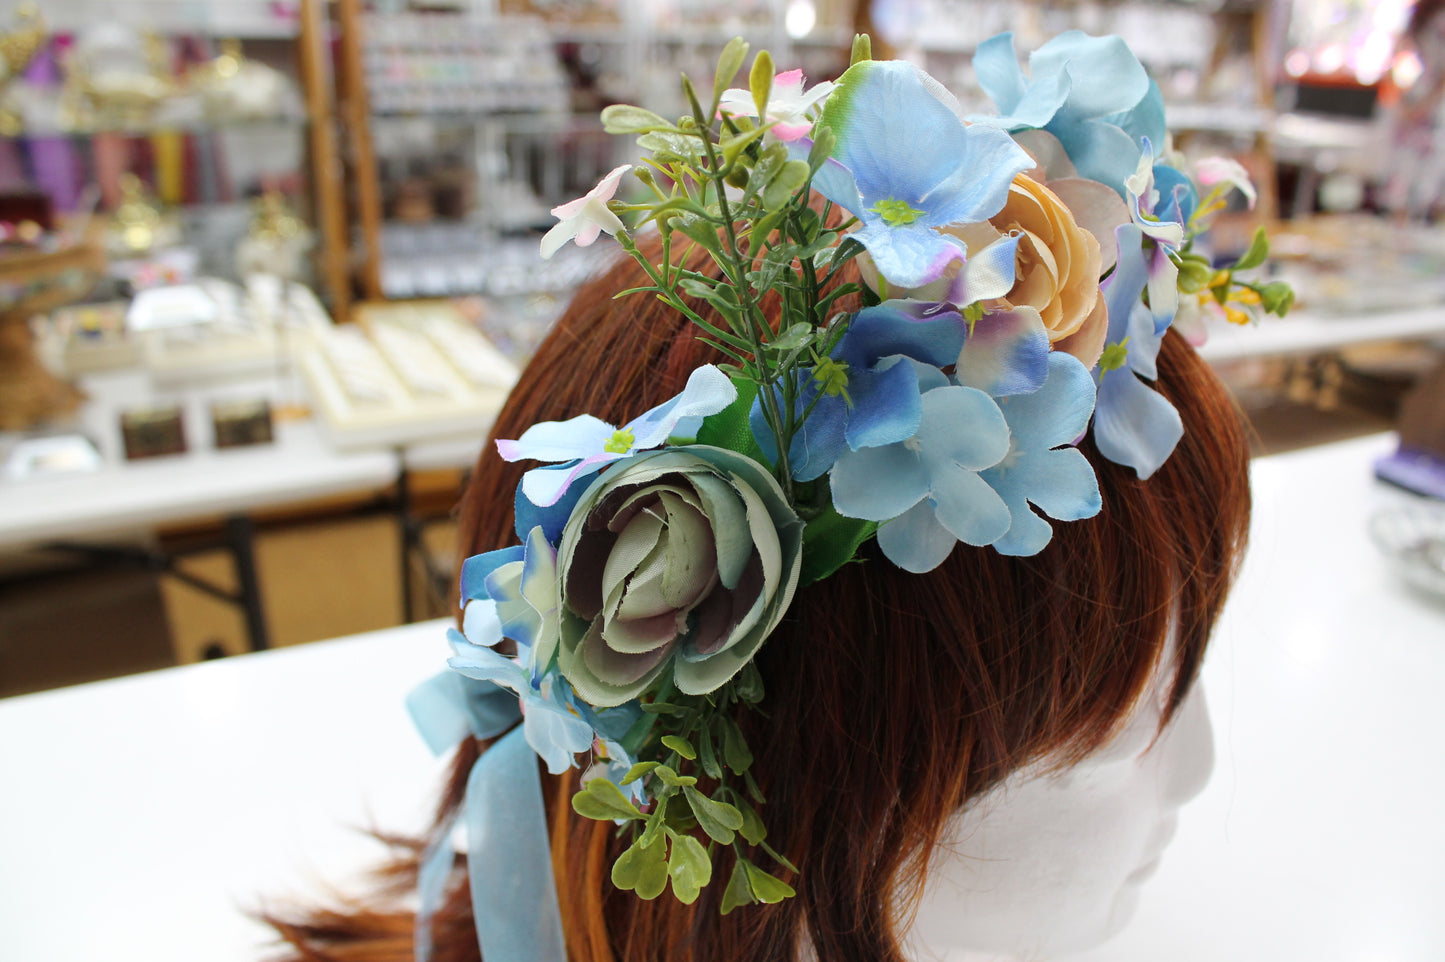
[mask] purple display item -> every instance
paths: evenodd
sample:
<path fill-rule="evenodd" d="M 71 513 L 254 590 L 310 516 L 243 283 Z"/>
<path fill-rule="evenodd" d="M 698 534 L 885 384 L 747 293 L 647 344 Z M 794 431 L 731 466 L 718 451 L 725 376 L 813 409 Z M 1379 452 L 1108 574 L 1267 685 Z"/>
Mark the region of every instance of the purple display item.
<path fill-rule="evenodd" d="M 1380 459 L 1375 464 L 1375 474 L 1380 479 L 1415 493 L 1438 499 L 1445 500 L 1445 457 L 1426 451 L 1402 445 L 1396 452 Z"/>

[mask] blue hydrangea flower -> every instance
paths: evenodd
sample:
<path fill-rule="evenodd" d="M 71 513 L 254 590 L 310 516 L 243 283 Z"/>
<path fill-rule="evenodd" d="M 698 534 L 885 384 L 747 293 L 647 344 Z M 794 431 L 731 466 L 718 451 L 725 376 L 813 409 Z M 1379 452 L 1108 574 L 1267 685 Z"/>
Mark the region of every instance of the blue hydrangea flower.
<path fill-rule="evenodd" d="M 480 599 L 467 607 L 479 606 L 479 613 L 467 627 L 479 633 L 473 639 L 454 629 L 447 630 L 454 654 L 448 661 L 450 667 L 468 678 L 489 682 L 516 692 L 521 702 L 525 735 L 529 745 L 542 757 L 551 773 L 559 774 L 573 765 L 575 755 L 590 748 L 596 733 L 591 725 L 577 711 L 567 683 L 554 671 L 534 681 L 528 655 L 521 653 L 515 658 L 504 656 L 491 647 L 503 639 L 500 618 L 484 616 L 485 608 L 495 608 L 495 602 Z"/>
<path fill-rule="evenodd" d="M 956 383 L 981 390 L 995 398 L 1018 394 L 1029 394 L 1039 389 L 1045 382 L 1051 350 L 1047 332 L 1037 309 L 1026 307 L 988 312 L 974 322 L 957 360 Z"/>
<path fill-rule="evenodd" d="M 1120 254 L 1114 273 L 1100 285 L 1108 310 L 1109 324 L 1104 354 L 1094 372 L 1097 389 L 1093 435 L 1100 453 L 1111 461 L 1134 468 L 1140 480 L 1149 478 L 1167 459 L 1183 434 L 1182 422 L 1173 404 L 1142 381 L 1157 379 L 1157 355 L 1164 335 L 1140 297 L 1149 280 L 1149 264 L 1142 246 L 1143 235 L 1136 224 L 1127 224 L 1115 229 Z"/>
<path fill-rule="evenodd" d="M 857 216 L 863 225 L 853 236 L 866 247 L 883 278 L 898 288 L 916 288 L 937 278 L 965 253 L 938 233 L 938 227 L 985 220 L 1002 209 L 1012 178 L 1034 165 L 1028 155 L 1001 130 L 979 125 L 966 126 L 945 100 L 943 87 L 913 66 L 899 61 L 864 61 L 846 70 L 827 102 L 819 123 L 831 128 L 838 141 L 831 158 L 812 180 L 814 189 Z M 810 146 L 800 141 L 799 156 Z"/>
<path fill-rule="evenodd" d="M 1011 434 L 1008 454 L 998 463 L 979 474 L 999 495 L 1008 507 L 1012 522 L 1006 534 L 992 544 L 1001 555 L 1029 556 L 1040 552 L 1052 538 L 1052 527 L 1030 508 L 1030 502 L 1054 520 L 1073 521 L 1095 516 L 1102 506 L 1096 475 L 1086 458 L 1071 444 L 1084 433 L 1094 408 L 1095 386 L 1089 372 L 1078 359 L 1064 352 L 1053 352 L 1047 359 L 1048 376 L 1038 391 L 997 400 Z"/>
<path fill-rule="evenodd" d="M 523 545 L 468 558 L 462 565 L 461 590 L 464 605 L 463 630 L 467 637 L 478 636 L 469 628 L 474 609 L 479 617 L 490 618 L 494 608 L 503 636 L 517 643 L 520 655 L 526 649 L 535 680 L 549 669 L 558 643 L 557 553 L 540 526 L 529 531 Z"/>
<path fill-rule="evenodd" d="M 1121 37 L 1093 37 L 1076 30 L 1056 36 L 1030 55 L 1027 78 L 1018 62 L 1011 33 L 1001 33 L 979 44 L 972 63 L 979 84 L 994 102 L 1001 116 L 969 118 L 979 123 L 997 125 L 1009 130 L 1044 129 L 1057 137 L 1081 176 L 1107 184 L 1123 195 L 1125 179 L 1133 173 L 1141 153 L 1141 139 L 1148 138 L 1152 144 L 1162 144 L 1165 133 L 1162 94 Z"/>
<path fill-rule="evenodd" d="M 518 440 L 497 440 L 497 451 L 507 462 L 528 459 L 549 462 L 563 462 L 557 467 L 534 468 L 524 475 L 521 489 L 526 498 L 539 507 L 553 506 L 566 494 L 572 482 L 595 473 L 609 463 L 664 444 L 672 435 L 695 435 L 704 417 L 720 412 L 736 399 L 736 389 L 726 374 L 712 364 L 694 369 L 682 393 L 619 428 L 586 414 L 561 422 L 544 422 L 531 426 Z"/>
<path fill-rule="evenodd" d="M 890 301 L 858 312 L 831 354 L 827 371 L 805 369 L 800 376 L 796 409 L 800 415 L 812 405 L 812 411 L 794 437 L 789 456 L 793 476 L 802 481 L 813 480 L 827 472 L 844 451 L 895 443 L 913 436 L 918 427 L 921 410 L 918 367 L 908 359 L 939 368 L 955 363 L 964 341 L 966 326 L 960 314 L 949 306 L 900 301 Z M 760 402 L 755 402 L 750 414 L 750 428 L 767 457 L 777 459 L 777 443 L 762 413 Z"/>
<path fill-rule="evenodd" d="M 893 563 L 910 572 L 923 573 L 940 565 L 959 540 L 978 547 L 996 542 L 1010 527 L 1009 507 L 978 472 L 997 464 L 1009 451 L 1009 430 L 997 404 L 980 390 L 944 383 L 940 386 L 923 385 L 928 388 L 921 398 L 922 412 L 918 430 L 912 437 L 894 444 L 844 452 L 829 474 L 834 507 L 844 516 L 884 522 L 877 532 L 879 546 Z"/>

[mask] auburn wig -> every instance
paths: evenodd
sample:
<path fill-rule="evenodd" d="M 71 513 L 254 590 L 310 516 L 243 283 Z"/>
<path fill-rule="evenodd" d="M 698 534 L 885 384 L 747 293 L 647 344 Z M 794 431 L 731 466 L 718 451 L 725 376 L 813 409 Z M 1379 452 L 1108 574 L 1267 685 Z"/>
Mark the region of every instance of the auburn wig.
<path fill-rule="evenodd" d="M 713 884 L 689 907 L 666 895 L 649 903 L 611 886 L 609 868 L 627 842 L 610 824 L 576 816 L 570 805 L 580 770 L 543 778 L 550 814 L 552 855 L 569 955 L 573 962 L 769 962 L 794 959 L 805 944 L 829 962 L 901 962 L 900 935 L 948 817 L 1026 763 L 1041 759 L 1078 760 L 1109 740 L 1152 680 L 1173 627 L 1169 716 L 1188 692 L 1242 551 L 1248 520 L 1247 447 L 1238 411 L 1211 369 L 1172 331 L 1159 351 L 1157 389 L 1179 409 L 1185 433 L 1176 451 L 1148 481 L 1099 456 L 1088 436 L 1079 445 L 1096 470 L 1104 508 L 1091 520 L 1054 524 L 1053 540 L 1040 554 L 1022 559 L 960 544 L 940 567 L 923 576 L 900 571 L 869 544 L 859 561 L 798 592 L 787 616 L 756 657 L 767 690 L 763 710 L 738 716 L 756 756 L 753 771 L 765 794 L 769 842 L 804 871 L 780 874 L 798 890 L 796 898 L 719 914 L 722 885 Z M 614 299 L 616 292 L 647 283 L 630 258 L 582 289 L 523 374 L 495 426 L 494 437 L 514 438 L 534 423 L 587 413 L 620 424 L 676 394 L 696 366 L 718 360 L 678 313 L 643 295 Z M 400 961 L 411 957 L 412 913 L 374 905 L 275 923 L 300 959 Z M 528 464 L 505 463 L 490 442 L 483 449 L 461 506 L 462 556 L 513 545 L 513 492 Z M 464 857 L 459 854 L 446 903 L 435 921 L 436 962 L 478 959 Z M 459 806 L 466 772 L 484 743 L 460 748 L 440 812 Z M 415 879 L 414 848 L 393 870 L 394 890 Z M 729 853 L 716 855 L 714 879 L 729 877 Z"/>

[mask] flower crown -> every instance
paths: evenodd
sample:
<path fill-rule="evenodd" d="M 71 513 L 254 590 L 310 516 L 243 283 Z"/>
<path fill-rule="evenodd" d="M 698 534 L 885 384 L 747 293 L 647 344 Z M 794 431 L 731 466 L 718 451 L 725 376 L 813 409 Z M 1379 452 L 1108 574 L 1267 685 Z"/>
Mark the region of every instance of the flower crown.
<path fill-rule="evenodd" d="M 1196 339 L 1204 309 L 1242 322 L 1290 308 L 1289 287 L 1239 278 L 1267 255 L 1263 232 L 1235 264 L 1217 268 L 1194 244 L 1233 187 L 1254 194 L 1237 163 L 1207 160 L 1189 173 L 1168 149 L 1160 91 L 1120 39 L 1068 32 L 1033 52 L 1025 75 L 1007 33 L 979 45 L 975 73 L 1002 115 L 966 118 L 941 84 L 909 63 L 872 61 L 866 36 L 855 40 L 851 66 L 837 81 L 806 88 L 800 70 L 776 73 L 766 50 L 752 60 L 749 90 L 728 88 L 748 53 L 741 39 L 724 48 L 708 99 L 682 79 L 691 113 L 674 123 L 633 105 L 603 110 L 608 132 L 637 136 L 641 166 L 619 166 L 585 197 L 554 209 L 560 221 L 541 241 L 543 255 L 611 233 L 646 272 L 649 284 L 626 294 L 654 295 L 682 313 L 729 363 L 696 368 L 680 395 L 618 427 L 588 415 L 539 424 L 496 447 L 505 460 L 545 462 L 525 473 L 515 500 L 519 545 L 467 559 L 461 571 L 462 631 L 451 630 L 452 670 L 414 696 L 412 707 L 436 748 L 515 729 L 477 761 L 468 788 L 473 897 L 484 951 L 517 937 L 515 916 L 556 918 L 535 755 L 556 775 L 590 758 L 572 807 L 582 816 L 616 823 L 631 842 L 612 867 L 612 882 L 649 900 L 666 890 L 690 904 L 712 880 L 712 852 L 730 846 L 738 855 L 720 909 L 789 898 L 795 867 L 769 845 L 750 751 L 733 715 L 765 698 L 754 659 L 800 587 L 831 575 L 873 537 L 890 562 L 913 573 L 935 569 L 960 542 L 1022 557 L 1046 548 L 1055 522 L 1090 518 L 1102 508 L 1096 475 L 1076 444 L 1091 429 L 1099 454 L 1149 477 L 1169 456 L 1183 432 L 1177 409 L 1152 387 L 1161 340 L 1171 324 Z M 544 921 L 519 958 L 560 957 L 560 928 Z M 633 242 L 643 228 L 659 234 L 662 256 L 656 263 Z M 645 193 L 634 203 L 614 199 L 629 170 Z M 500 865 L 527 866 L 528 884 L 496 879 Z M 775 325 L 762 307 L 765 292 L 778 294 L 782 317 Z M 695 248 L 710 254 L 715 274 L 689 269 Z M 450 843 L 433 848 L 428 864 L 450 865 Z M 436 868 L 423 873 L 423 894 L 441 884 Z M 851 260 L 865 283 L 839 280 Z M 836 306 L 855 294 L 865 306 L 849 313 Z"/>

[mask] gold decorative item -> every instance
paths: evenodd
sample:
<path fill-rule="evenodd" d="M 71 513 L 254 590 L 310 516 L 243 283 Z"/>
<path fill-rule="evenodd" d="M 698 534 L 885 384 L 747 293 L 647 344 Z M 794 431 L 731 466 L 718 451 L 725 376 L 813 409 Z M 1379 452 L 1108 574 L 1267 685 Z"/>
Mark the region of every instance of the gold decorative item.
<path fill-rule="evenodd" d="M 24 71 L 46 40 L 46 27 L 38 6 L 32 2 L 26 2 L 15 10 L 15 25 L 0 32 L 0 136 L 15 137 L 23 131 L 23 119 L 20 111 L 10 100 L 10 86 Z"/>
<path fill-rule="evenodd" d="M 169 75 L 169 50 L 165 39 L 153 33 L 141 35 L 127 26 L 117 23 L 101 23 L 91 27 L 81 34 L 65 64 L 67 76 L 62 96 L 62 122 L 72 129 L 80 131 L 143 129 L 151 125 L 158 110 L 165 101 L 178 93 L 178 88 Z"/>
<path fill-rule="evenodd" d="M 292 209 L 282 192 L 272 190 L 261 195 L 254 203 L 252 218 L 247 236 L 238 243 L 236 254 L 237 273 L 243 277 L 253 274 L 269 274 L 291 281 L 299 280 L 305 272 L 305 256 L 314 243 L 314 234 Z"/>
<path fill-rule="evenodd" d="M 283 74 L 273 68 L 244 56 L 240 42 L 234 38 L 221 41 L 219 55 L 209 62 L 193 69 L 187 78 L 188 88 L 202 97 L 206 115 L 210 120 L 229 121 L 259 120 L 284 115 L 297 101 L 290 83 Z"/>
<path fill-rule="evenodd" d="M 119 182 L 123 199 L 112 215 L 107 240 L 107 247 L 114 256 L 123 257 L 142 256 L 154 250 L 167 248 L 179 243 L 181 236 L 180 228 L 174 217 L 164 212 L 141 180 L 133 174 L 121 175 Z"/>

